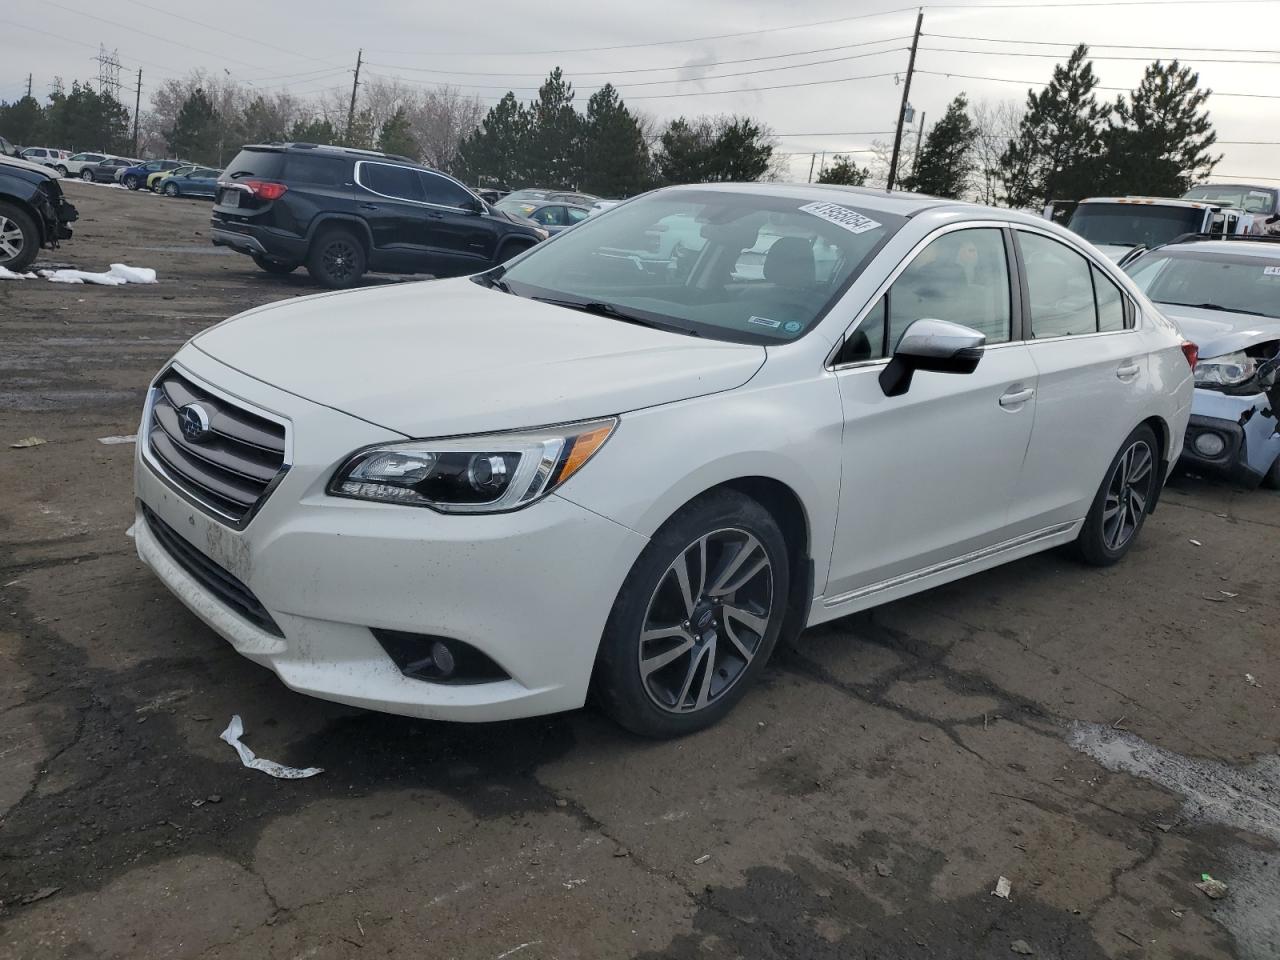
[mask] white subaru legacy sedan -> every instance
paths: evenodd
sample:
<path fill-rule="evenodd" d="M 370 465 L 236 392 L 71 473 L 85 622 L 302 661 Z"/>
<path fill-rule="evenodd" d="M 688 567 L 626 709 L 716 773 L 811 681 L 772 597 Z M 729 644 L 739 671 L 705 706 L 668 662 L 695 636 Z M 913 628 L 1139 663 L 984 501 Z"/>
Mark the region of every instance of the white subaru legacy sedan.
<path fill-rule="evenodd" d="M 1071 233 L 1028 215 L 921 197 L 844 188 L 749 184 L 668 188 L 631 200 L 477 277 L 323 294 L 254 309 L 195 336 L 154 379 L 146 404 L 136 462 L 137 551 L 176 596 L 242 654 L 274 670 L 289 688 L 335 701 L 420 717 L 479 722 L 568 710 L 593 697 L 626 728 L 656 737 L 682 734 L 716 721 L 746 693 L 781 636 L 1043 550 L 1071 544 L 1088 563 L 1112 564 L 1132 547 L 1181 448 L 1193 393 L 1189 345 L 1111 262 Z"/>

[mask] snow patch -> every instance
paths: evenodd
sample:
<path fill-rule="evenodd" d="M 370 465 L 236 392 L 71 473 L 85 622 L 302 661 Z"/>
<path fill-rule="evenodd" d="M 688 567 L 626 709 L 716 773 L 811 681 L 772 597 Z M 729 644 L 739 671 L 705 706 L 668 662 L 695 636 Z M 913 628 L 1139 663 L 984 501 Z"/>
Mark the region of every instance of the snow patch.
<path fill-rule="evenodd" d="M 134 267 L 122 264 L 112 264 L 107 272 L 96 273 L 74 269 L 41 270 L 39 274 L 51 282 L 73 284 L 89 283 L 99 285 L 116 286 L 128 283 L 153 284 L 157 282 L 155 270 L 150 268 Z"/>

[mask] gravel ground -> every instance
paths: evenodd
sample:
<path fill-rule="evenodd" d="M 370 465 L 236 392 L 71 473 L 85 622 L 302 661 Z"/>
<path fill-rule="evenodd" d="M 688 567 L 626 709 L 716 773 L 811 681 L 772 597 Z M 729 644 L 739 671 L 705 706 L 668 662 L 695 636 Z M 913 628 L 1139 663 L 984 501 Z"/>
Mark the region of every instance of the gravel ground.
<path fill-rule="evenodd" d="M 99 271 L 115 261 L 158 269 L 159 285 L 106 288 L 31 281 L 0 282 L 0 907 L 0 957 L 220 957 L 695 958 L 1268 958 L 1280 957 L 1280 738 L 1279 495 L 1179 479 L 1124 564 L 1099 572 L 1052 552 L 807 632 L 775 658 L 763 682 L 720 727 L 675 743 L 638 742 L 590 710 L 513 724 L 453 726 L 366 713 L 293 694 L 198 623 L 138 562 L 130 542 L 132 445 L 104 445 L 96 438 L 134 433 L 146 381 L 188 336 L 236 311 L 313 291 L 305 275 L 275 278 L 208 244 L 208 204 L 72 183 L 65 188 L 82 212 L 73 241 L 42 259 Z M 310 780 L 278 781 L 243 767 L 218 736 L 233 712 L 244 716 L 246 742 L 264 757 L 325 771 Z M 1195 887 L 1205 872 L 1228 884 L 1218 901 Z M 1001 876 L 1012 885 L 1009 900 L 992 895 Z M 47 444 L 11 450 L 28 435 Z"/>

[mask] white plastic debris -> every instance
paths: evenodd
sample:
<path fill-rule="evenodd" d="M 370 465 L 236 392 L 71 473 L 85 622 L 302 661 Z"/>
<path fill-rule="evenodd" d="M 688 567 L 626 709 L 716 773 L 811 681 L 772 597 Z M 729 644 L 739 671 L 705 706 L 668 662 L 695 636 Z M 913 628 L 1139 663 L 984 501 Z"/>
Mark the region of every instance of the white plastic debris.
<path fill-rule="evenodd" d="M 37 279 L 37 275 L 31 272 L 23 273 L 18 273 L 11 271 L 0 265 L 0 280 L 12 280 Z"/>
<path fill-rule="evenodd" d="M 1245 679 L 1247 683 L 1255 687 L 1260 687 L 1261 685 L 1259 681 L 1250 673 L 1245 673 Z"/>
<path fill-rule="evenodd" d="M 99 285 L 116 286 L 129 283 L 148 284 L 156 283 L 156 270 L 149 268 L 132 267 L 124 264 L 112 264 L 107 272 L 97 273 L 75 269 L 41 270 L 40 275 L 52 282 L 74 284 L 86 283 Z"/>
<path fill-rule="evenodd" d="M 11 443 L 9 446 L 14 449 L 30 448 L 46 444 L 48 441 L 42 438 L 35 436 L 30 436 Z"/>
<path fill-rule="evenodd" d="M 1007 900 L 1011 900 L 1011 880 L 1001 875 L 998 879 L 995 889 L 992 892 L 994 896 Z"/>
<path fill-rule="evenodd" d="M 130 525 L 125 532 L 126 537 L 133 539 L 135 538 L 135 532 L 136 522 Z"/>
<path fill-rule="evenodd" d="M 711 858 L 711 854 L 704 854 L 694 859 L 693 863 L 696 865 L 700 865 L 708 862 Z"/>
<path fill-rule="evenodd" d="M 117 435 L 98 438 L 98 442 L 107 445 L 136 443 L 137 435 Z"/>
<path fill-rule="evenodd" d="M 1203 545 L 1201 541 L 1197 540 L 1198 539 L 1191 538 L 1188 542 L 1193 545 L 1198 547 Z"/>
<path fill-rule="evenodd" d="M 244 733 L 242 721 L 239 715 L 233 715 L 228 726 L 219 737 L 232 746 L 237 752 L 244 766 L 264 772 L 271 776 L 282 779 L 295 779 L 308 778 L 323 772 L 323 768 L 313 767 L 302 769 L 290 767 L 257 757 L 253 751 L 239 740 Z"/>

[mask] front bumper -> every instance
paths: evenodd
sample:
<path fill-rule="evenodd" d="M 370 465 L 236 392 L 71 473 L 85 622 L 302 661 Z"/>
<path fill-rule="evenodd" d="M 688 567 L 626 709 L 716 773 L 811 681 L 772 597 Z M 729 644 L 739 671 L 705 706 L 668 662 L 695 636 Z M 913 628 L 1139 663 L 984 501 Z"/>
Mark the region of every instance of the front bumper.
<path fill-rule="evenodd" d="M 1265 394 L 1229 395 L 1218 391 L 1196 388 L 1191 419 L 1186 432 L 1180 464 L 1183 468 L 1227 479 L 1247 487 L 1256 487 L 1280 454 L 1280 435 L 1275 414 Z M 1214 455 L 1206 455 L 1196 448 L 1196 440 L 1206 434 L 1215 435 L 1223 441 L 1223 451 Z"/>
<path fill-rule="evenodd" d="M 442 515 L 426 509 L 367 503 L 325 496 L 323 490 L 331 471 L 356 447 L 401 437 L 253 381 L 187 347 L 182 353 L 183 371 L 290 420 L 293 431 L 293 465 L 242 532 L 220 524 L 159 475 L 145 458 L 145 425 L 137 448 L 135 495 L 160 521 L 248 588 L 284 636 L 278 636 L 241 615 L 178 563 L 139 507 L 134 536 L 139 556 L 184 604 L 243 655 L 273 670 L 289 688 L 326 699 L 392 713 L 444 720 L 491 721 L 574 709 L 584 702 L 601 634 L 618 589 L 647 540 L 629 529 L 553 495 L 523 510 L 501 515 Z M 510 679 L 461 686 L 406 678 L 375 639 L 370 628 L 443 636 L 470 644 L 497 662 Z"/>

